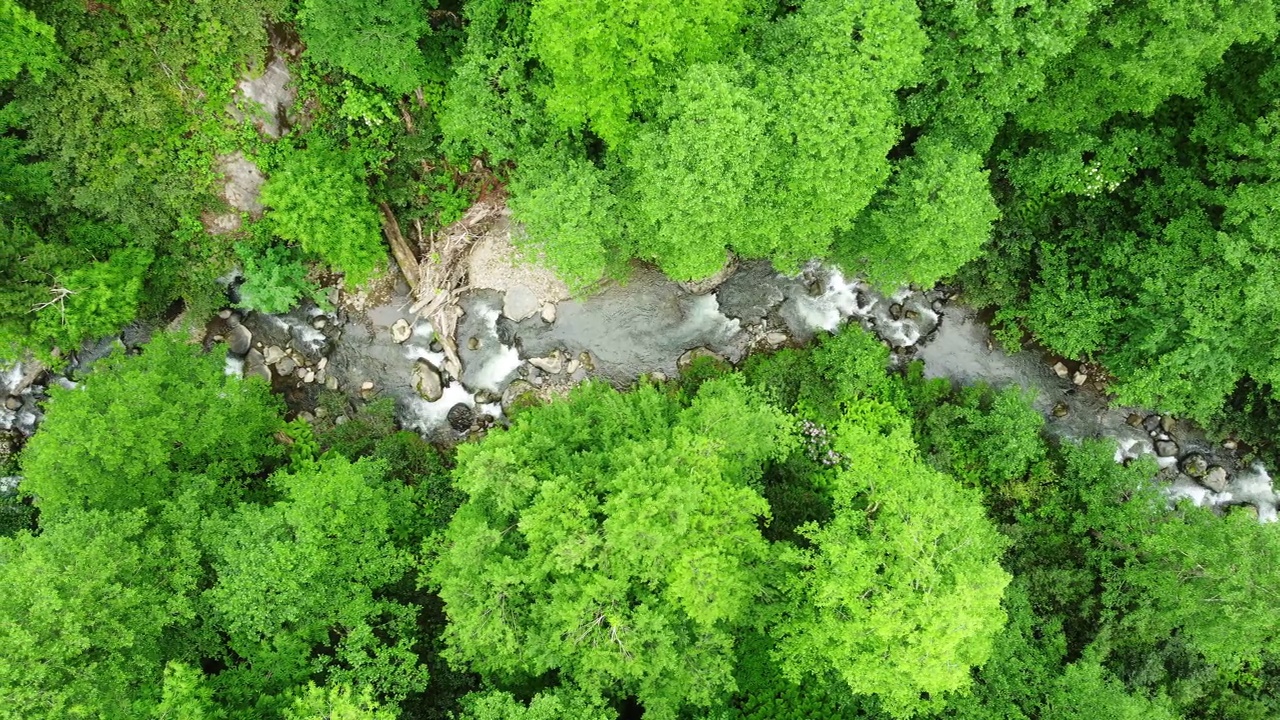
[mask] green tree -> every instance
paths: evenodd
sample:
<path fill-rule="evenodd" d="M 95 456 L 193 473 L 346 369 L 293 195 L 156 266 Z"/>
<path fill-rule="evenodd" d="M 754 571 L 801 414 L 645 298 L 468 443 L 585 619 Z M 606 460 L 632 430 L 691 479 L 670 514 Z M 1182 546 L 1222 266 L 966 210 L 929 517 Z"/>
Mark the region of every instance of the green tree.
<path fill-rule="evenodd" d="M 494 690 L 473 693 L 462 699 L 465 711 L 458 720 L 612 720 L 617 718 L 617 713 L 595 701 L 588 700 L 583 695 L 562 688 L 552 691 L 539 693 L 526 705 L 508 693 Z"/>
<path fill-rule="evenodd" d="M 262 188 L 261 200 L 270 210 L 267 216 L 276 234 L 289 241 L 297 242 L 303 250 L 338 271 L 345 273 L 348 285 L 359 284 L 370 278 L 387 259 L 381 240 L 379 215 L 370 201 L 361 171 L 339 150 L 320 144 L 287 153 Z"/>
<path fill-rule="evenodd" d="M 323 64 L 342 69 L 367 82 L 403 95 L 421 85 L 426 75 L 426 62 L 417 42 L 431 30 L 424 12 L 424 4 L 418 0 L 305 0 L 299 10 L 300 34 L 307 47 L 308 56 Z"/>
<path fill-rule="evenodd" d="M 229 648 L 240 661 L 218 676 L 219 690 L 237 706 L 272 707 L 284 694 L 321 672 L 333 683 L 345 683 L 377 692 L 379 696 L 398 701 L 424 684 L 427 676 L 414 651 L 416 607 L 385 598 L 382 590 L 402 580 L 413 564 L 413 554 L 393 542 L 394 522 L 408 514 L 399 506 L 412 501 L 408 488 L 391 486 L 383 480 L 383 465 L 367 461 L 352 463 L 339 456 L 292 471 L 273 474 L 270 485 L 283 497 L 270 505 L 242 504 L 232 513 L 209 519 L 203 527 L 217 581 L 204 595 L 211 616 L 227 636 Z"/>
<path fill-rule="evenodd" d="M 1004 543 L 984 514 L 978 495 L 917 460 L 909 429 L 893 410 L 871 401 L 849 406 L 847 419 L 837 426 L 833 446 L 844 460 L 830 479 L 835 511 L 831 521 L 800 528 L 812 546 L 794 548 L 786 556 L 798 569 L 790 586 L 790 609 L 775 631 L 779 639 L 776 657 L 792 680 L 835 673 L 857 694 L 876 695 L 892 717 L 910 717 L 930 707 L 923 694 L 936 698 L 968 687 L 970 668 L 984 664 L 1006 619 L 999 600 L 1010 579 L 998 562 Z"/>
<path fill-rule="evenodd" d="M 284 720 L 395 720 L 398 716 L 393 710 L 382 708 L 372 697 L 368 689 L 356 695 L 348 685 L 332 685 L 325 687 L 318 687 L 310 682 L 306 688 L 283 713 Z"/>
<path fill-rule="evenodd" d="M 178 494 L 197 473 L 227 483 L 230 493 L 246 477 L 263 470 L 280 454 L 272 434 L 279 426 L 279 403 L 263 383 L 226 376 L 221 359 L 163 333 L 150 342 L 140 356 L 116 353 L 100 361 L 78 389 L 53 388 L 45 420 L 22 454 L 23 491 L 37 496 L 42 513 L 49 516 L 75 508 L 113 510 L 143 509 Z"/>
<path fill-rule="evenodd" d="M 770 553 L 757 525 L 768 505 L 749 484 L 764 460 L 788 448 L 788 424 L 783 415 L 759 401 L 737 378 L 707 381 L 684 411 L 649 385 L 623 396 L 603 386 L 589 385 L 574 392 L 568 401 L 521 412 L 508 432 L 491 434 L 482 445 L 460 447 L 456 483 L 469 496 L 450 523 L 446 546 L 432 572 L 450 621 L 447 633 L 450 658 L 497 677 L 532 677 L 555 669 L 592 695 L 636 696 L 649 713 L 669 718 L 685 703 L 705 706 L 732 686 L 733 633 L 754 615 Z"/>
<path fill-rule="evenodd" d="M 1040 715 L 1044 720 L 1088 720 L 1101 717 L 1111 717 L 1120 720 L 1178 720 L 1179 716 L 1169 708 L 1166 702 L 1155 701 L 1129 691 L 1094 658 L 1086 658 L 1068 666 L 1047 699 Z"/>
<path fill-rule="evenodd" d="M 96 512 L 64 514 L 57 523 L 46 523 L 38 537 L 24 532 L 13 538 L 0 538 L 0 683 L 0 693 L 5 697 L 0 718 L 140 717 L 159 699 L 164 668 L 164 635 L 168 629 L 189 619 L 192 611 L 187 594 L 195 588 L 170 584 L 164 565 L 167 550 L 142 534 L 148 519 L 143 511 L 113 514 Z"/>
<path fill-rule="evenodd" d="M 14 0 L 0 0 L 0 49 L 0 82 L 7 82 L 18 77 L 24 69 L 38 82 L 56 64 L 56 48 L 53 28 L 39 20 L 36 15 L 20 5 Z"/>
<path fill-rule="evenodd" d="M 538 60 L 549 69 L 552 81 L 546 92 L 547 110 L 563 128 L 574 129 L 587 125 L 611 147 L 624 144 L 633 130 L 632 116 L 651 113 L 675 73 L 686 66 L 717 59 L 732 51 L 739 31 L 751 6 L 749 0 L 662 0 L 658 2 L 539 0 L 533 4 L 530 22 L 531 46 Z"/>
<path fill-rule="evenodd" d="M 912 156 L 899 162 L 892 180 L 845 237 L 836 246 L 836 258 L 850 270 L 859 271 L 878 284 L 890 288 L 911 282 L 928 288 L 979 255 L 999 214 L 991 195 L 982 156 L 977 153 L 963 151 L 947 140 L 927 136 L 916 142 Z"/>

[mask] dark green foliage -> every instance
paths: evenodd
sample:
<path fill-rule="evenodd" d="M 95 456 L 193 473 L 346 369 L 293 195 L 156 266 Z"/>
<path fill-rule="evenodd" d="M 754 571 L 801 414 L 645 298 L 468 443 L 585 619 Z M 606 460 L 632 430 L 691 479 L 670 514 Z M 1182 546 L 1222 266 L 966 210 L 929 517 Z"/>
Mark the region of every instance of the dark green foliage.
<path fill-rule="evenodd" d="M 243 264 L 244 281 L 238 288 L 241 297 L 240 306 L 266 313 L 283 313 L 295 307 L 301 297 L 320 297 L 319 289 L 307 280 L 307 269 L 289 249 L 276 246 L 267 246 L 260 254 L 245 246 L 241 245 L 236 248 Z"/>
<path fill-rule="evenodd" d="M 341 0 L 304 0 L 298 14 L 302 39 L 306 43 L 308 55 L 317 62 L 342 69 L 367 82 L 405 95 L 421 84 L 426 74 L 425 58 L 417 45 L 418 40 L 429 31 L 424 4 L 416 0 Z"/>
<path fill-rule="evenodd" d="M 61 512 L 76 508 L 112 510 L 142 509 L 179 494 L 192 475 L 199 474 L 234 485 L 244 477 L 264 470 L 280 453 L 272 434 L 279 426 L 279 402 L 260 381 L 244 381 L 224 374 L 223 361 L 171 336 L 161 334 L 137 357 L 117 353 L 101 361 L 79 389 L 53 388 L 46 418 L 22 454 L 23 490 L 37 496 L 43 513 Z"/>

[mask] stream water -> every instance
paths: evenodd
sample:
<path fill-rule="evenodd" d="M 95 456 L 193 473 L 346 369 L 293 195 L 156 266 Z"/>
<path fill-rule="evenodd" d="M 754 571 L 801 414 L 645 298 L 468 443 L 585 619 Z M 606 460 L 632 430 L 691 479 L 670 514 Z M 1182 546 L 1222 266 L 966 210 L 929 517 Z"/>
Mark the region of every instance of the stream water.
<path fill-rule="evenodd" d="M 795 276 L 783 276 L 766 263 L 748 262 L 715 290 L 696 295 L 649 267 L 637 267 L 626 282 L 610 283 L 587 298 L 560 302 L 551 318 L 538 314 L 517 322 L 503 316 L 503 292 L 479 289 L 462 296 L 463 316 L 457 330 L 461 378 L 443 373 L 444 357 L 428 323 L 411 315 L 408 288 L 401 285 L 386 301 L 362 314 L 326 313 L 308 306 L 280 316 L 248 315 L 242 323 L 253 337 L 248 351 L 229 356 L 228 372 L 267 376 L 295 409 L 313 408 L 322 388 L 345 392 L 354 404 L 382 396 L 394 398 L 400 424 L 438 441 L 451 442 L 500 420 L 514 390 L 553 395 L 589 377 L 625 387 L 644 374 L 675 375 L 683 355 L 698 348 L 737 363 L 749 352 L 809 341 L 817 334 L 856 321 L 892 347 L 894 362 L 921 359 L 927 376 L 1000 387 L 1016 385 L 1028 390 L 1051 435 L 1070 440 L 1099 437 L 1115 439 L 1117 463 L 1146 454 L 1156 457 L 1168 495 L 1216 506 L 1251 504 L 1263 521 L 1276 520 L 1277 497 L 1265 467 L 1241 465 L 1236 455 L 1185 423 L 1164 423 L 1138 409 L 1112 406 L 1104 395 L 1033 350 L 1010 354 L 993 345 L 987 324 L 941 289 L 919 292 L 906 287 L 888 295 L 814 263 Z M 41 386 L 23 383 L 21 367 L 0 371 L 0 430 L 30 434 L 40 417 Z M 1182 472 L 1192 460 L 1203 467 L 1222 468 L 1227 476 L 1217 483 L 1200 481 Z M 210 340 L 234 336 L 239 315 L 210 324 Z M 87 349 L 74 368 L 110 350 L 115 340 Z M 424 376 L 433 379 L 433 391 L 424 391 Z"/>

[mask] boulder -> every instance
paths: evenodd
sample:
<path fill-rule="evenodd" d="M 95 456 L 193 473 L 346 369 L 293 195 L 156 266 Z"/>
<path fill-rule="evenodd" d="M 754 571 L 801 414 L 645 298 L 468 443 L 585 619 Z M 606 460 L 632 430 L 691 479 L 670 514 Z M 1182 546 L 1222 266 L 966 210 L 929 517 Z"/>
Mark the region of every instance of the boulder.
<path fill-rule="evenodd" d="M 1169 440 L 1160 440 L 1155 443 L 1155 448 L 1157 456 L 1162 457 L 1176 457 L 1179 452 L 1179 448 L 1175 441 Z"/>
<path fill-rule="evenodd" d="M 889 316 L 894 320 L 901 320 L 903 316 L 903 306 L 898 303 L 890 304 L 889 310 L 888 308 Z"/>
<path fill-rule="evenodd" d="M 396 343 L 401 344 L 409 340 L 413 332 L 412 328 L 406 319 L 400 318 L 393 323 L 390 329 L 392 340 Z"/>
<path fill-rule="evenodd" d="M 1142 424 L 1143 429 L 1149 433 L 1155 433 L 1159 430 L 1161 422 L 1161 416 L 1157 414 L 1147 415 Z"/>
<path fill-rule="evenodd" d="M 1182 458 L 1180 465 L 1182 472 L 1190 477 L 1198 479 L 1206 476 L 1209 466 L 1208 462 L 1202 454 L 1198 453 L 1191 453 Z"/>
<path fill-rule="evenodd" d="M 503 393 L 501 403 L 504 413 L 510 414 L 513 410 L 536 402 L 536 390 L 532 384 L 523 380 L 516 380 L 509 384 Z"/>
<path fill-rule="evenodd" d="M 337 391 L 339 388 L 339 383 L 336 377 L 328 376 L 325 380 L 325 388 L 330 391 Z"/>
<path fill-rule="evenodd" d="M 1169 415 L 1164 415 L 1160 421 L 1160 426 L 1161 430 L 1167 433 L 1171 433 L 1174 429 L 1175 425 L 1175 419 Z"/>
<path fill-rule="evenodd" d="M 474 420 L 475 414 L 472 408 L 464 403 L 457 403 L 448 410 L 447 415 L 447 419 L 451 427 L 456 431 L 462 433 L 467 432 L 470 428 Z"/>
<path fill-rule="evenodd" d="M 435 402 L 441 398 L 443 391 L 443 387 L 438 368 L 425 359 L 419 359 L 415 364 L 412 374 L 412 383 L 415 390 L 425 399 L 430 402 Z"/>
<path fill-rule="evenodd" d="M 516 325 L 514 320 L 504 316 L 500 316 L 495 322 L 495 332 L 500 343 L 507 346 L 511 346 L 515 344 L 516 340 Z"/>
<path fill-rule="evenodd" d="M 264 355 L 265 363 L 269 365 L 274 365 L 278 363 L 286 357 L 286 353 L 280 346 L 273 345 L 266 348 L 263 354 Z"/>
<path fill-rule="evenodd" d="M 1066 379 L 1069 377 L 1070 373 L 1069 369 L 1060 361 L 1051 366 L 1053 370 L 1058 377 L 1062 379 Z"/>
<path fill-rule="evenodd" d="M 1143 417 L 1136 413 L 1129 413 L 1125 423 L 1131 427 L 1138 428 L 1142 426 Z"/>
<path fill-rule="evenodd" d="M 541 317 L 544 322 L 550 324 L 555 322 L 557 314 L 557 307 L 555 303 L 547 303 L 542 306 L 541 313 Z"/>
<path fill-rule="evenodd" d="M 1225 468 L 1216 465 L 1208 468 L 1203 477 L 1198 479 L 1200 483 L 1209 489 L 1217 493 L 1222 493 L 1226 491 L 1228 484 L 1228 474 Z"/>
<path fill-rule="evenodd" d="M 739 265 L 738 258 L 730 251 L 723 266 L 712 275 L 702 280 L 688 281 L 682 281 L 678 284 L 690 294 L 699 295 L 705 294 L 719 287 L 737 272 Z"/>
<path fill-rule="evenodd" d="M 530 288 L 522 284 L 516 284 L 508 288 L 504 296 L 503 315 L 517 322 L 533 316 L 541 310 L 542 305 L 537 296 Z"/>
<path fill-rule="evenodd" d="M 789 338 L 785 333 L 779 332 L 770 332 L 765 335 L 765 342 L 771 346 L 779 346 L 785 344 Z"/>
<path fill-rule="evenodd" d="M 584 350 L 578 354 L 578 358 L 583 370 L 590 372 L 595 372 L 596 366 L 592 354 L 588 351 Z"/>
<path fill-rule="evenodd" d="M 564 356 L 560 351 L 556 350 L 551 355 L 541 358 L 533 358 L 528 361 L 531 365 L 549 374 L 559 374 L 563 368 Z"/>
<path fill-rule="evenodd" d="M 285 377 L 294 372 L 297 367 L 297 362 L 291 357 L 286 355 L 276 363 L 276 368 L 277 372 L 281 377 Z"/>
<path fill-rule="evenodd" d="M 501 401 L 501 396 L 494 392 L 482 389 L 474 394 L 474 399 L 477 404 L 489 404 Z"/>
<path fill-rule="evenodd" d="M 228 335 L 228 344 L 230 352 L 237 355 L 243 355 L 250 350 L 252 343 L 252 335 L 248 329 L 241 324 L 238 324 L 231 329 Z"/>
<path fill-rule="evenodd" d="M 5 408 L 11 411 L 16 411 L 22 408 L 23 402 L 21 398 L 15 395 L 7 397 L 4 404 Z"/>
<path fill-rule="evenodd" d="M 697 359 L 706 357 L 720 363 L 727 362 L 725 358 L 705 347 L 698 347 L 685 352 L 677 359 L 677 367 L 682 370 L 688 367 Z"/>
<path fill-rule="evenodd" d="M 1088 375 L 1086 373 L 1078 371 L 1074 375 L 1072 379 L 1073 383 L 1077 386 L 1082 386 L 1086 383 L 1088 379 Z"/>

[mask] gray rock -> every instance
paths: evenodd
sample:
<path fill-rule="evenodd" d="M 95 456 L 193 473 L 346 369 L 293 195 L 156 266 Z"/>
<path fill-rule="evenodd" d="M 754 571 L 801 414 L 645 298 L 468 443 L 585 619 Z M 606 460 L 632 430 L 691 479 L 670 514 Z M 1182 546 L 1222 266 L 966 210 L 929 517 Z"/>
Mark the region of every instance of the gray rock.
<path fill-rule="evenodd" d="M 1155 448 L 1157 456 L 1162 457 L 1176 457 L 1179 452 L 1179 447 L 1173 440 L 1160 440 L 1155 443 Z"/>
<path fill-rule="evenodd" d="M 447 414 L 447 419 L 451 427 L 456 431 L 462 433 L 467 432 L 471 427 L 475 417 L 475 414 L 472 408 L 463 403 L 458 403 L 451 407 Z"/>
<path fill-rule="evenodd" d="M 779 332 L 770 332 L 765 335 L 765 342 L 771 346 L 779 346 L 786 343 L 789 338 L 785 333 Z"/>
<path fill-rule="evenodd" d="M 936 313 L 942 313 L 944 309 L 945 305 L 944 301 L 940 299 L 936 299 L 932 301 L 931 306 L 932 310 Z"/>
<path fill-rule="evenodd" d="M 1175 426 L 1175 419 L 1169 415 L 1164 415 L 1160 421 L 1160 427 L 1164 432 L 1169 433 L 1173 431 Z"/>
<path fill-rule="evenodd" d="M 1060 361 L 1051 366 L 1053 370 L 1058 377 L 1062 379 L 1066 379 L 1069 377 L 1070 373 L 1069 369 Z"/>
<path fill-rule="evenodd" d="M 249 330 L 242 325 L 239 324 L 231 329 L 228 338 L 228 346 L 231 353 L 239 355 L 243 355 L 250 350 L 252 343 L 252 336 Z"/>
<path fill-rule="evenodd" d="M 509 384 L 502 394 L 501 403 L 504 412 L 509 414 L 514 406 L 523 405 L 536 400 L 536 390 L 532 384 L 523 380 L 516 380 Z"/>
<path fill-rule="evenodd" d="M 391 326 L 390 331 L 393 342 L 398 343 L 403 343 L 410 339 L 413 332 L 412 328 L 406 319 L 400 318 L 395 321 Z"/>
<path fill-rule="evenodd" d="M 246 378 L 253 377 L 259 377 L 269 383 L 272 381 L 271 369 L 264 364 L 245 364 L 244 374 Z"/>
<path fill-rule="evenodd" d="M 1143 417 L 1135 412 L 1128 415 L 1125 423 L 1131 427 L 1138 428 L 1142 426 Z"/>
<path fill-rule="evenodd" d="M 230 318 L 233 312 L 229 309 L 224 309 L 218 312 L 218 317 L 224 320 L 226 320 Z"/>
<path fill-rule="evenodd" d="M 287 376 L 294 372 L 297 367 L 296 361 L 291 357 L 287 355 L 276 364 L 276 369 L 278 374 L 283 377 Z"/>
<path fill-rule="evenodd" d="M 555 322 L 557 314 L 557 306 L 553 303 L 548 303 L 543 305 L 541 312 L 541 317 L 544 322 L 550 324 Z"/>
<path fill-rule="evenodd" d="M 528 361 L 531 365 L 549 374 L 559 374 L 563 368 L 564 358 L 560 351 L 556 350 L 551 355 L 541 358 L 533 358 Z"/>
<path fill-rule="evenodd" d="M 896 320 L 902 320 L 903 310 L 903 306 L 898 303 L 890 304 L 888 311 L 891 319 Z"/>
<path fill-rule="evenodd" d="M 339 383 L 336 377 L 328 376 L 325 380 L 325 386 L 327 390 L 332 391 L 337 391 L 339 388 Z"/>
<path fill-rule="evenodd" d="M 1223 467 L 1214 465 L 1208 468 L 1203 477 L 1198 479 L 1200 483 L 1211 490 L 1217 493 L 1221 493 L 1226 491 L 1228 484 L 1228 473 Z"/>
<path fill-rule="evenodd" d="M 725 358 L 705 347 L 698 347 L 684 353 L 677 359 L 677 367 L 683 370 L 693 363 L 696 360 L 703 357 L 710 358 L 717 362 L 726 362 Z"/>
<path fill-rule="evenodd" d="M 1149 433 L 1155 433 L 1159 430 L 1161 422 L 1161 417 L 1157 414 L 1153 414 L 1148 416 L 1143 420 L 1142 427 Z"/>
<path fill-rule="evenodd" d="M 474 399 L 477 404 L 488 404 L 501 401 L 501 396 L 498 394 L 488 390 L 480 390 L 474 394 Z"/>
<path fill-rule="evenodd" d="M 516 340 L 516 325 L 514 320 L 504 316 L 499 316 L 495 322 L 495 332 L 500 343 L 507 346 L 511 346 L 515 344 Z"/>
<path fill-rule="evenodd" d="M 315 416 L 311 413 L 307 411 L 302 411 L 297 414 L 297 419 L 303 420 L 309 424 L 313 424 L 316 420 Z"/>
<path fill-rule="evenodd" d="M 265 363 L 269 365 L 274 365 L 278 363 L 286 357 L 286 353 L 280 346 L 273 345 L 266 348 L 263 354 L 264 355 Z"/>
<path fill-rule="evenodd" d="M 231 328 L 237 327 L 242 324 L 242 319 L 239 313 L 233 311 L 225 318 L 227 326 Z"/>
<path fill-rule="evenodd" d="M 443 387 L 438 368 L 424 358 L 415 362 L 412 374 L 412 385 L 419 395 L 431 403 L 439 400 L 443 392 Z"/>
<path fill-rule="evenodd" d="M 1073 383 L 1077 386 L 1081 386 L 1085 384 L 1088 380 L 1088 376 L 1086 373 L 1077 371 L 1074 375 L 1072 379 Z"/>
<path fill-rule="evenodd" d="M 579 370 L 581 366 L 581 361 L 576 357 L 570 357 L 565 366 L 564 372 L 571 376 Z"/>
<path fill-rule="evenodd" d="M 712 275 L 702 280 L 688 281 L 682 281 L 678 284 L 690 294 L 699 295 L 705 294 L 717 288 L 724 283 L 736 273 L 739 267 L 739 262 L 736 256 L 730 251 L 723 266 Z"/>
<path fill-rule="evenodd" d="M 6 398 L 4 405 L 9 411 L 17 411 L 22 407 L 23 403 L 22 399 L 17 396 L 10 396 Z"/>
<path fill-rule="evenodd" d="M 1180 463 L 1180 467 L 1183 473 L 1193 478 L 1199 479 L 1205 476 L 1208 470 L 1209 466 L 1207 459 L 1199 453 L 1191 453 L 1182 458 Z"/>
<path fill-rule="evenodd" d="M 315 382 L 316 378 L 316 373 L 312 370 L 308 370 L 303 377 L 303 383 L 311 383 Z"/>
<path fill-rule="evenodd" d="M 313 319 L 311 323 L 313 328 L 317 330 L 323 330 L 327 325 L 327 319 L 323 316 L 318 316 Z"/>
<path fill-rule="evenodd" d="M 520 321 L 533 316 L 541 310 L 541 304 L 535 293 L 525 285 L 517 284 L 508 288 L 505 294 L 502 314 L 514 321 Z"/>
<path fill-rule="evenodd" d="M 649 374 L 649 378 L 654 382 L 659 383 L 664 382 L 668 379 L 665 373 L 659 370 L 655 370 Z"/>
<path fill-rule="evenodd" d="M 1233 439 L 1229 439 L 1222 442 L 1222 447 L 1229 451 L 1235 451 L 1238 447 L 1238 442 Z"/>
<path fill-rule="evenodd" d="M 468 349 L 473 351 L 478 349 L 480 346 L 480 340 L 474 336 L 470 336 L 467 341 L 467 345 Z"/>

